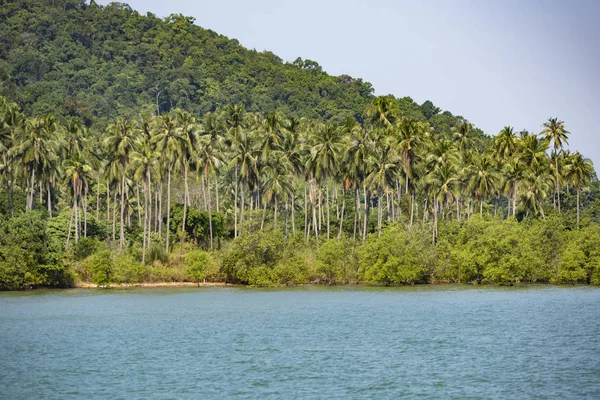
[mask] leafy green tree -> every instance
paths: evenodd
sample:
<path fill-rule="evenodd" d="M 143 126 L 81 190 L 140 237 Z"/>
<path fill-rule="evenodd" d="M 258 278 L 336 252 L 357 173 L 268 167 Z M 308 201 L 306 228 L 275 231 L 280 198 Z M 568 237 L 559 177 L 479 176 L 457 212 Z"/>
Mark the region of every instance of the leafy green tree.
<path fill-rule="evenodd" d="M 193 281 L 197 282 L 198 286 L 200 285 L 200 281 L 206 279 L 206 274 L 205 272 L 210 261 L 209 255 L 206 251 L 196 250 L 191 252 L 186 253 L 185 258 L 186 273 Z"/>

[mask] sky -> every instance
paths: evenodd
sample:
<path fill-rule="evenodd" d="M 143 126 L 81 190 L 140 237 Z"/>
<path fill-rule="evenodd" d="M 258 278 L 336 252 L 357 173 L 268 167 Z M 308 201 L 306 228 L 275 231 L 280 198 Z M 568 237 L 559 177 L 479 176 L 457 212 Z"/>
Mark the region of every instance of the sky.
<path fill-rule="evenodd" d="M 260 0 L 248 1 L 130 0 L 126 3 L 141 13 L 151 12 L 162 18 L 175 12 L 194 17 L 198 25 L 237 40 L 245 47 L 260 51 L 267 50 L 290 62 L 299 57 L 316 61 L 331 75 L 346 74 L 373 83 L 376 95 L 392 94 L 397 97 L 409 96 L 420 104 L 429 99 L 438 107 L 464 117 L 489 134 L 496 134 L 506 125 L 539 133 L 544 122 L 553 116 L 562 119 L 570 133 L 569 150 L 579 151 L 594 162 L 596 170 L 600 171 L 600 52 L 600 0 L 501 0 L 380 0 L 376 1 L 356 0 L 337 1 L 319 0 Z M 110 1 L 96 1 L 105 6 Z"/>

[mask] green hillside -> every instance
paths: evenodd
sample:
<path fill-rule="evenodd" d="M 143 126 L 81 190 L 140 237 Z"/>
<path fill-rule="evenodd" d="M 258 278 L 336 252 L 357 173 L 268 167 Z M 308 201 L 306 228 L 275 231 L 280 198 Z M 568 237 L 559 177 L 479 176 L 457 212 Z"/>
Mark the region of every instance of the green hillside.
<path fill-rule="evenodd" d="M 113 3 L 105 7 L 83 1 L 61 0 L 32 0 L 10 1 L 2 0 L 0 11 L 0 94 L 17 103 L 26 114 L 36 116 L 48 114 L 80 117 L 88 126 L 99 120 L 103 125 L 116 116 L 135 117 L 143 110 L 161 114 L 175 108 L 182 108 L 198 116 L 232 104 L 242 104 L 247 111 L 269 112 L 277 110 L 288 116 L 303 117 L 340 123 L 350 116 L 361 122 L 367 105 L 374 97 L 371 83 L 347 75 L 329 76 L 316 61 L 297 59 L 292 63 L 285 62 L 273 53 L 245 49 L 238 41 L 194 25 L 194 18 L 174 14 L 162 20 L 151 14 L 141 15 L 123 3 Z M 448 112 L 442 113 L 429 100 L 420 106 L 409 97 L 394 99 L 400 113 L 417 120 L 427 120 L 439 131 L 447 131 L 461 119 Z"/>

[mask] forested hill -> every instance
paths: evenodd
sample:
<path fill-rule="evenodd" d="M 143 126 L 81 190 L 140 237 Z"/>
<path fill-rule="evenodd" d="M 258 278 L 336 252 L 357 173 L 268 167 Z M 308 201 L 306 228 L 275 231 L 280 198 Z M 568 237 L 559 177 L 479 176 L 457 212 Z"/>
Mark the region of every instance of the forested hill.
<path fill-rule="evenodd" d="M 371 83 L 347 75 L 329 76 L 316 61 L 297 59 L 291 64 L 271 53 L 245 49 L 238 41 L 194 25 L 194 18 L 176 14 L 161 20 L 152 14 L 141 15 L 123 3 L 112 3 L 106 7 L 80 0 L 0 0 L 0 94 L 19 104 L 25 114 L 35 116 L 49 114 L 80 117 L 88 126 L 95 122 L 105 123 L 117 116 L 135 117 L 143 110 L 161 114 L 175 108 L 181 108 L 199 116 L 230 104 L 243 104 L 248 111 L 280 111 L 285 115 L 337 122 L 353 117 L 361 122 L 366 107 L 373 97 Z M 447 131 L 462 118 L 440 110 L 429 101 L 419 106 L 410 97 L 394 98 L 396 109 L 416 120 L 427 120 L 437 132 Z"/>

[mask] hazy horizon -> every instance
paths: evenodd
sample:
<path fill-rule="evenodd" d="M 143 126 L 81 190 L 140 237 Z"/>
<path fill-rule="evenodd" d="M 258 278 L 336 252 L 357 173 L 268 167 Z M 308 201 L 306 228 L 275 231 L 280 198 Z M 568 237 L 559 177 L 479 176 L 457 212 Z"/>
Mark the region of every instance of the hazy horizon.
<path fill-rule="evenodd" d="M 579 151 L 600 166 L 600 147 L 595 131 L 595 116 L 600 113 L 600 57 L 595 49 L 600 42 L 600 30 L 593 21 L 600 13 L 600 3 L 586 0 L 566 2 L 536 0 L 521 2 L 513 0 L 500 3 L 463 0 L 414 2 L 385 0 L 372 4 L 359 0 L 336 2 L 261 0 L 257 2 L 195 3 L 179 0 L 167 2 L 133 0 L 126 3 L 141 13 L 151 12 L 162 18 L 176 12 L 195 17 L 196 24 L 238 41 L 245 47 L 260 51 L 267 50 L 290 62 L 299 57 L 316 61 L 331 75 L 347 74 L 372 83 L 377 95 L 392 94 L 397 97 L 409 96 L 420 104 L 429 99 L 438 107 L 464 117 L 489 134 L 495 135 L 506 125 L 539 133 L 544 122 L 552 116 L 564 120 L 570 134 L 569 149 Z M 110 1 L 97 1 L 105 6 Z"/>

